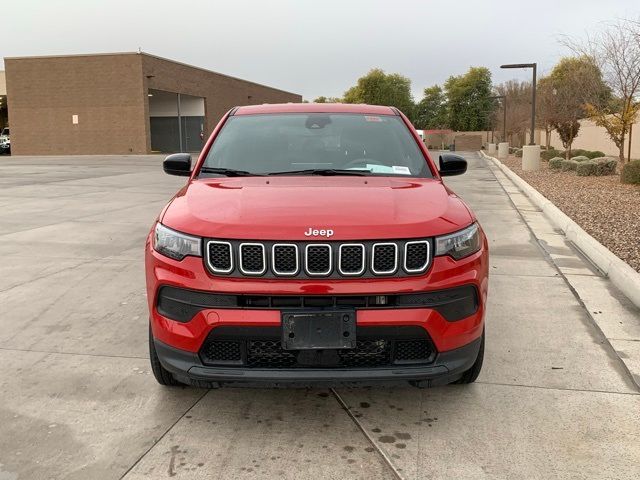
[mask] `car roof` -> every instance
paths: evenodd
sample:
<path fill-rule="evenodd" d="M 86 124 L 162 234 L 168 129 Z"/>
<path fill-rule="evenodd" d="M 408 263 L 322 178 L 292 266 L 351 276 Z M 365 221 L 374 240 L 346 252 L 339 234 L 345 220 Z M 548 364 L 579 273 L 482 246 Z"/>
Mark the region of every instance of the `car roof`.
<path fill-rule="evenodd" d="M 235 115 L 251 115 L 262 114 L 285 113 L 348 113 L 378 115 L 398 115 L 397 110 L 391 107 L 386 106 L 359 104 L 323 103 L 286 103 L 284 104 L 269 104 L 242 106 L 237 108 L 232 114 Z"/>

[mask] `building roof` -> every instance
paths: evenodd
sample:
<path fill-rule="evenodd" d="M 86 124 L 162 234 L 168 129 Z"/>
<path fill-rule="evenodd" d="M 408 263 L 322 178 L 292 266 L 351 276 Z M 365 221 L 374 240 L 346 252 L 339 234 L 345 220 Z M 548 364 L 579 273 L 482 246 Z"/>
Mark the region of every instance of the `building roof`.
<path fill-rule="evenodd" d="M 148 53 L 143 51 L 137 52 L 123 52 L 101 53 L 76 54 L 62 55 L 43 55 L 12 57 L 5 57 L 5 60 L 39 59 L 71 58 L 76 57 L 87 57 L 112 56 L 139 55 L 149 57 L 195 69 L 232 79 L 241 81 L 283 92 L 288 94 L 299 95 L 295 93 L 260 83 L 225 74 L 219 72 L 196 66 L 170 59 Z"/>
<path fill-rule="evenodd" d="M 273 104 L 253 105 L 238 107 L 233 114 L 236 115 L 247 115 L 277 113 L 349 113 L 379 115 L 397 115 L 397 111 L 391 107 L 374 105 L 358 104 L 324 103 L 288 103 L 284 104 Z"/>

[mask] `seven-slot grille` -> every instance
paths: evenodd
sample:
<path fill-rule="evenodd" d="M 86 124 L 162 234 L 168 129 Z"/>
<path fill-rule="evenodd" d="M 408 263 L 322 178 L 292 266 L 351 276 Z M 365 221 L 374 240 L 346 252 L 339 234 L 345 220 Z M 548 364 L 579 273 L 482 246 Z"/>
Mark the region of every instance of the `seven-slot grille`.
<path fill-rule="evenodd" d="M 247 276 L 263 276 L 267 278 L 337 278 L 358 277 L 373 278 L 383 276 L 402 276 L 422 274 L 428 269 L 432 258 L 431 240 L 408 240 L 349 242 L 301 242 L 281 243 L 270 241 L 262 241 L 210 240 L 206 241 L 206 264 L 211 273 L 238 277 Z"/>

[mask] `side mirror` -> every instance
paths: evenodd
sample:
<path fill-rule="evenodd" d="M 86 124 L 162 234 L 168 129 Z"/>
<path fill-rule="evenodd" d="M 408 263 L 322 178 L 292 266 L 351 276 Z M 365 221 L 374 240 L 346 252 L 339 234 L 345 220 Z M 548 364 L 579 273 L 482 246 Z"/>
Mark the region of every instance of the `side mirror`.
<path fill-rule="evenodd" d="M 462 157 L 458 155 L 452 154 L 441 154 L 439 158 L 440 172 L 440 176 L 451 176 L 460 175 L 465 173 L 467 169 L 467 161 Z"/>
<path fill-rule="evenodd" d="M 186 153 L 178 153 L 167 156 L 163 162 L 163 168 L 164 172 L 171 175 L 182 176 L 190 176 L 191 172 L 191 155 Z"/>

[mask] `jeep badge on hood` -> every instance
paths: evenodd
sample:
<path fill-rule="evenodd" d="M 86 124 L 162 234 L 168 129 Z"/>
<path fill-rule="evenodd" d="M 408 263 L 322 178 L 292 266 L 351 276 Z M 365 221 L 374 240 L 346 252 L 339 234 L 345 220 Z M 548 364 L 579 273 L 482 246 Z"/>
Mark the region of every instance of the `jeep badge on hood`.
<path fill-rule="evenodd" d="M 329 238 L 334 235 L 334 231 L 331 229 L 314 229 L 310 226 L 306 232 L 304 232 L 304 235 L 308 237 L 311 236 L 318 236 L 325 237 Z"/>

